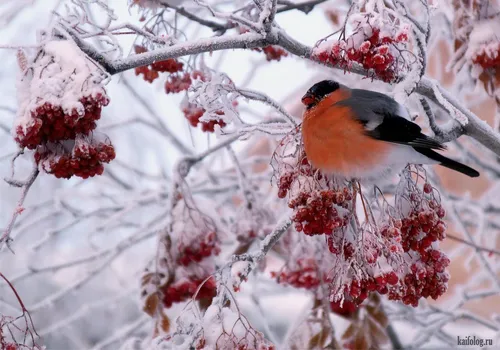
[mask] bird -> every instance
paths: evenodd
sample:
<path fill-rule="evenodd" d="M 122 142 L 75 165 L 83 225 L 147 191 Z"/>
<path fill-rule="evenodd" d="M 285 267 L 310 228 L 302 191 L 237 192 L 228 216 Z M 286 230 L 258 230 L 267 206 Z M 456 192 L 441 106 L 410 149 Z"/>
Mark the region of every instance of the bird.
<path fill-rule="evenodd" d="M 302 138 L 305 154 L 310 164 L 323 173 L 334 175 L 341 178 L 363 180 L 370 182 L 389 178 L 396 173 L 400 173 L 408 164 L 428 165 L 437 164 L 471 177 L 479 177 L 479 171 L 436 152 L 445 150 L 446 146 L 437 140 L 422 133 L 421 127 L 412 121 L 406 109 L 391 97 L 379 92 L 362 89 L 352 89 L 333 80 L 324 80 L 315 84 L 306 92 L 301 101 L 306 106 L 301 126 Z"/>

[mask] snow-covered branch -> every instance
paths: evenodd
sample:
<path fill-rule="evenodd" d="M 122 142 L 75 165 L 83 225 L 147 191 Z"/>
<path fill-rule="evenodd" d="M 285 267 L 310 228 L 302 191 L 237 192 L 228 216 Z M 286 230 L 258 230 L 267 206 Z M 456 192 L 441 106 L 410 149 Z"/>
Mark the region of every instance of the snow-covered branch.
<path fill-rule="evenodd" d="M 277 28 L 272 28 L 267 35 L 263 35 L 255 33 L 246 33 L 239 35 L 227 35 L 218 37 L 202 39 L 175 44 L 166 48 L 156 50 L 116 60 L 109 60 L 102 56 L 92 47 L 81 40 L 76 33 L 70 33 L 72 37 L 86 54 L 98 62 L 110 74 L 116 74 L 133 68 L 147 65 L 159 61 L 208 52 L 212 52 L 221 50 L 261 48 L 270 45 L 276 45 L 301 58 L 317 61 L 312 48 L 302 44 L 293 39 L 282 30 Z M 473 138 L 498 155 L 500 155 L 500 135 L 489 126 L 455 99 L 436 82 L 424 77 L 417 84 L 415 92 L 429 99 L 452 115 L 453 119 L 465 120 L 463 127 L 466 135 Z M 353 64 L 348 70 L 352 73 L 368 76 L 368 72 L 359 65 Z M 336 69 L 346 69 L 337 65 L 326 64 Z M 405 76 L 400 76 L 398 80 L 404 80 Z"/>

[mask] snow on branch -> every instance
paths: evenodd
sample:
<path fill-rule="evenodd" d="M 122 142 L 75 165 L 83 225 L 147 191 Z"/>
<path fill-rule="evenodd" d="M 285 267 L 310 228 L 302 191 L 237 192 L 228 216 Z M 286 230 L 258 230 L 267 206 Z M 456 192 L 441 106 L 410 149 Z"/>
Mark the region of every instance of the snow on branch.
<path fill-rule="evenodd" d="M 65 28 L 71 37 L 83 51 L 98 63 L 110 74 L 117 74 L 127 70 L 165 60 L 203 53 L 223 50 L 260 48 L 275 45 L 281 47 L 290 53 L 302 58 L 314 61 L 319 61 L 315 49 L 302 44 L 292 38 L 280 28 L 273 26 L 263 33 L 258 33 L 251 32 L 238 35 L 226 35 L 210 38 L 200 39 L 174 44 L 170 46 L 143 53 L 129 57 L 110 60 L 84 41 L 74 29 Z M 424 97 L 428 98 L 449 112 L 463 124 L 470 123 L 465 129 L 465 134 L 475 139 L 492 151 L 500 156 L 500 138 L 495 131 L 447 93 L 444 89 L 424 76 L 416 85 L 414 91 Z M 364 75 L 370 75 L 368 71 L 356 63 L 347 68 L 337 63 L 325 63 L 332 68 L 347 70 L 352 73 Z M 267 9 L 264 16 L 270 16 L 272 8 L 275 12 L 275 1 L 266 1 Z M 402 82 L 407 78 L 403 75 L 399 75 L 397 79 Z M 426 29 L 421 28 L 421 32 L 426 33 Z"/>

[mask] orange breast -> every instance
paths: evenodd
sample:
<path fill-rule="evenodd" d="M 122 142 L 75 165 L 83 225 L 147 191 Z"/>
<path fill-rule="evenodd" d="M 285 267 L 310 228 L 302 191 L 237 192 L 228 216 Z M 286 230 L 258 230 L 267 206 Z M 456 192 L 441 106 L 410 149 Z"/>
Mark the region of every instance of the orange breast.
<path fill-rule="evenodd" d="M 332 94 L 315 107 L 305 113 L 302 128 L 303 139 L 306 155 L 313 166 L 323 171 L 346 176 L 355 176 L 364 170 L 369 170 L 377 166 L 387 155 L 390 150 L 390 145 L 384 142 L 376 140 L 366 135 L 362 124 L 354 119 L 349 108 L 342 106 L 332 106 L 335 102 L 345 98 L 346 91 Z"/>

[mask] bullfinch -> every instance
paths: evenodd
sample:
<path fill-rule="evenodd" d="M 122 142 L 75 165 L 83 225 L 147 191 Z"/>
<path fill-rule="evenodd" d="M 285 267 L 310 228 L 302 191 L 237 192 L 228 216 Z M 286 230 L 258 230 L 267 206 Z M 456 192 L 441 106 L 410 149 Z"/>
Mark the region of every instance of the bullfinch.
<path fill-rule="evenodd" d="M 302 98 L 302 103 L 306 106 L 302 126 L 302 135 L 306 155 L 312 166 L 327 174 L 332 174 L 342 178 L 375 181 L 401 171 L 408 164 L 438 164 L 471 177 L 478 177 L 480 172 L 442 155 L 434 150 L 444 150 L 446 146 L 421 132 L 421 128 L 410 120 L 410 116 L 404 107 L 387 95 L 373 91 L 358 89 L 351 89 L 333 80 L 324 80 L 313 85 Z"/>

